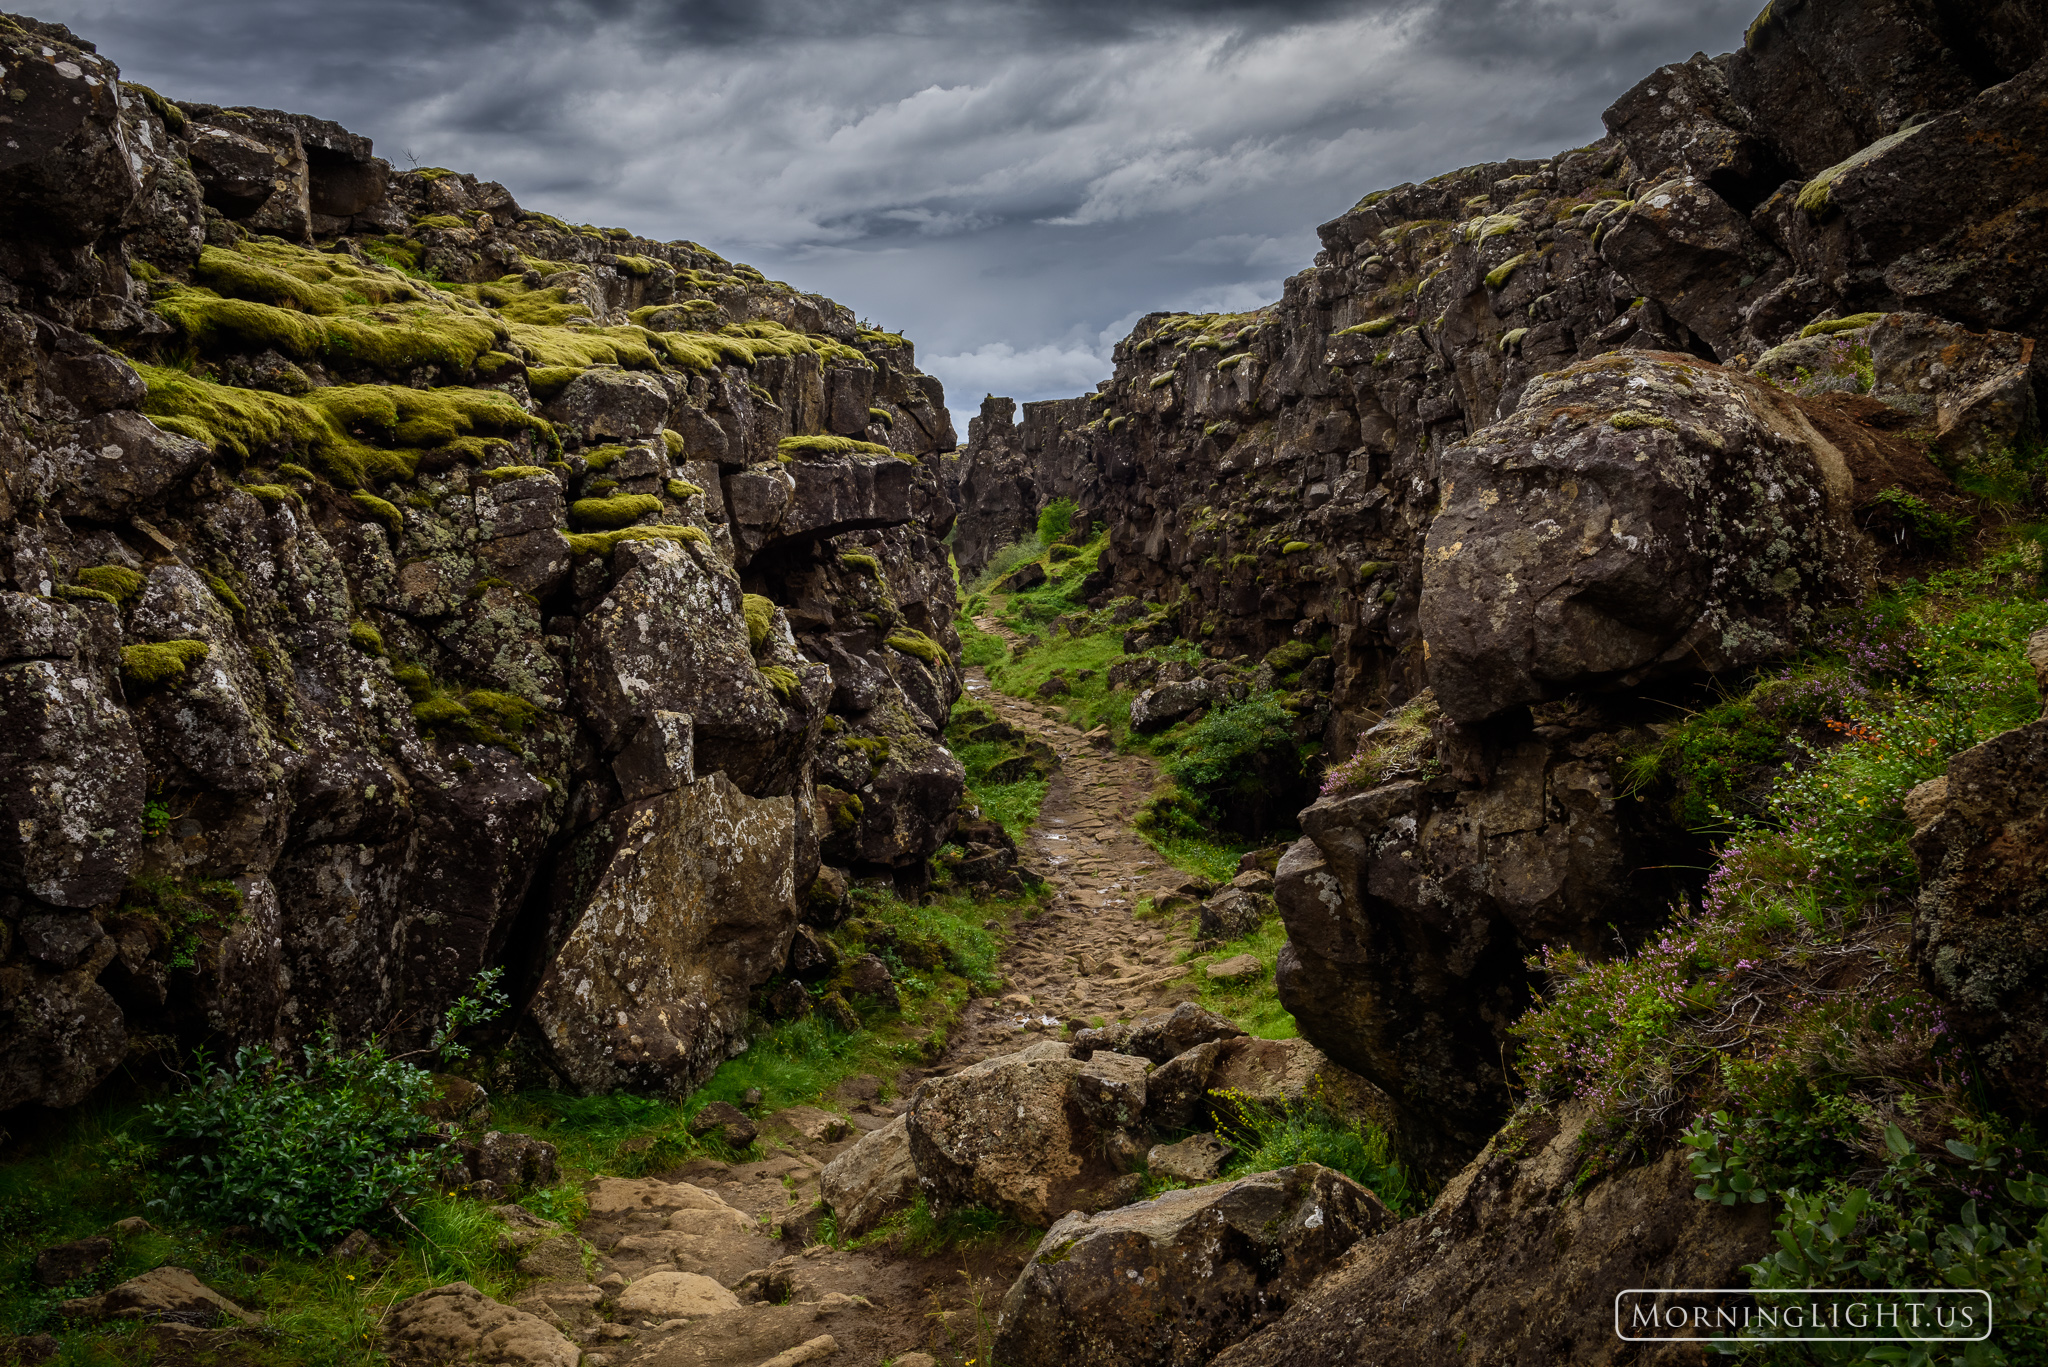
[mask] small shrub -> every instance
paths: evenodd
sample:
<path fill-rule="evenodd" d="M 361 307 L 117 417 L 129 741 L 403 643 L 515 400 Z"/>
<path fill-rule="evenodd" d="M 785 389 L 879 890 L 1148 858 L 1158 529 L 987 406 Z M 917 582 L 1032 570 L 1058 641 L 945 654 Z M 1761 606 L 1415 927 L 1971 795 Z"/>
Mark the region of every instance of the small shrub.
<path fill-rule="evenodd" d="M 194 1086 L 148 1111 L 168 1142 L 183 1149 L 168 1165 L 161 1204 L 210 1224 L 251 1226 L 289 1246 L 309 1250 L 322 1248 L 355 1227 L 377 1224 L 425 1191 L 447 1158 L 440 1141 L 419 1142 L 434 1131 L 421 1108 L 435 1094 L 430 1075 L 371 1044 L 343 1050 L 329 1030 L 303 1049 L 299 1067 L 263 1047 L 238 1049 L 231 1063 L 217 1067 L 201 1052 Z"/>
<path fill-rule="evenodd" d="M 1040 511 L 1037 526 L 1037 537 L 1041 546 L 1048 547 L 1065 539 L 1072 528 L 1076 506 L 1074 500 L 1067 498 L 1052 500 Z"/>
<path fill-rule="evenodd" d="M 1219 1136 L 1238 1151 L 1229 1169 L 1233 1175 L 1270 1171 L 1303 1163 L 1316 1163 L 1343 1173 L 1371 1190 L 1396 1215 L 1404 1217 L 1420 1213 L 1427 1204 L 1421 1186 L 1395 1157 L 1389 1135 L 1370 1120 L 1343 1116 L 1318 1087 L 1301 1102 L 1285 1106 L 1248 1101 L 1227 1090 L 1214 1094 Z"/>

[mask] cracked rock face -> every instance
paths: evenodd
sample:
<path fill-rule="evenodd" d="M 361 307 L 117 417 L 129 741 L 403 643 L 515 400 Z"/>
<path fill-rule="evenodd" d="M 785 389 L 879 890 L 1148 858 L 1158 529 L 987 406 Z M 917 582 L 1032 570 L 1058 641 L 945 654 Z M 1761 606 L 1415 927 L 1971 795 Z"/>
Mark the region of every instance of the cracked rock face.
<path fill-rule="evenodd" d="M 839 867 L 919 888 L 957 816 L 963 773 L 939 737 L 960 686 L 942 454 L 954 444 L 942 392 L 900 337 L 861 331 L 850 312 L 685 243 L 584 235 L 520 208 L 505 187 L 456 172 L 395 173 L 363 137 L 305 114 L 173 102 L 120 83 L 115 65 L 60 25 L 0 16 L 12 124 L 0 161 L 0 975 L 0 1106 L 77 1104 L 145 1037 L 291 1045 L 331 1020 L 347 1041 L 382 1031 L 401 1049 L 421 1043 L 481 970 L 503 969 L 535 1067 L 572 1086 L 687 1091 L 736 1046 L 750 990 L 777 971 L 828 839 Z M 427 299 L 361 244 L 393 241 L 413 268 L 471 293 L 461 309 Z M 631 316 L 658 345 L 605 359 L 588 350 L 577 320 L 619 327 Z M 757 472 L 783 472 L 785 503 L 770 522 L 738 516 Z M 528 324 L 495 312 L 518 297 L 539 309 Z M 780 443 L 813 438 L 792 475 Z M 307 293 L 280 301 L 278 262 Z"/>

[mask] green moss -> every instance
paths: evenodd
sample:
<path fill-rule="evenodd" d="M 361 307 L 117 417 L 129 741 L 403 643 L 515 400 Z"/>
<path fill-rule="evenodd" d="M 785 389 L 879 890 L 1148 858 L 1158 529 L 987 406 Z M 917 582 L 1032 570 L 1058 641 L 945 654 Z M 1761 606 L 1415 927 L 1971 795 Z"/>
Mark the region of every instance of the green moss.
<path fill-rule="evenodd" d="M 381 657 L 386 654 L 386 648 L 380 631 L 371 623 L 359 620 L 350 625 L 349 636 L 352 644 L 369 655 Z"/>
<path fill-rule="evenodd" d="M 295 491 L 284 485 L 259 483 L 238 486 L 242 492 L 249 494 L 267 505 L 275 505 L 295 501 L 298 497 Z"/>
<path fill-rule="evenodd" d="M 404 529 L 403 516 L 400 510 L 390 502 L 367 492 L 358 490 L 351 493 L 351 500 L 370 517 L 384 525 L 394 539 L 402 537 Z"/>
<path fill-rule="evenodd" d="M 681 460 L 685 453 L 685 441 L 682 435 L 674 430 L 664 428 L 661 434 L 664 443 L 671 460 Z"/>
<path fill-rule="evenodd" d="M 557 365 L 530 368 L 527 373 L 528 389 L 537 399 L 550 400 L 557 396 L 579 375 L 589 367 L 580 365 Z"/>
<path fill-rule="evenodd" d="M 487 480 L 496 481 L 527 478 L 546 475 L 550 473 L 545 467 L 526 465 L 507 465 L 486 469 L 480 472 Z"/>
<path fill-rule="evenodd" d="M 411 709 L 412 716 L 424 726 L 443 726 L 469 719 L 472 715 L 469 709 L 460 702 L 445 695 L 434 695 L 415 703 Z"/>
<path fill-rule="evenodd" d="M 1525 327 L 1510 330 L 1502 336 L 1499 345 L 1499 350 L 1506 351 L 1520 344 L 1526 337 L 1530 329 Z"/>
<path fill-rule="evenodd" d="M 574 555 L 609 554 L 621 541 L 666 540 L 681 543 L 693 542 L 708 543 L 709 538 L 701 528 L 685 525 L 647 525 L 628 527 L 611 531 L 566 535 L 565 540 Z"/>
<path fill-rule="evenodd" d="M 764 680 L 780 699 L 787 701 L 795 694 L 800 686 L 800 681 L 794 670 L 786 666 L 773 664 L 758 667 L 758 671 Z"/>
<path fill-rule="evenodd" d="M 871 422 L 878 423 L 884 427 L 893 428 L 893 415 L 889 410 L 878 407 L 870 407 L 868 411 Z"/>
<path fill-rule="evenodd" d="M 605 498 L 589 498 L 576 500 L 569 509 L 571 519 L 582 525 L 604 528 L 619 528 L 628 526 L 643 517 L 661 512 L 664 505 L 656 495 L 626 494 Z"/>
<path fill-rule="evenodd" d="M 465 230 L 469 225 L 460 218 L 452 215 L 438 214 L 414 218 L 413 223 L 414 227 L 435 230 Z"/>
<path fill-rule="evenodd" d="M 102 602 L 119 607 L 119 601 L 114 595 L 103 590 L 71 584 L 56 585 L 54 591 L 57 596 L 69 600 Z"/>
<path fill-rule="evenodd" d="M 757 652 L 765 644 L 772 630 L 778 606 L 770 599 L 760 595 L 744 594 L 743 599 L 743 611 L 751 648 Z"/>
<path fill-rule="evenodd" d="M 1530 253 L 1521 253 L 1508 259 L 1486 274 L 1485 283 L 1489 288 L 1498 290 L 1507 284 L 1518 268 L 1527 263 L 1530 258 Z"/>
<path fill-rule="evenodd" d="M 121 668 L 124 679 L 145 686 L 167 686 L 183 679 L 188 668 L 207 658 L 210 648 L 204 641 L 181 639 L 164 642 L 124 646 L 121 652 Z"/>
<path fill-rule="evenodd" d="M 583 456 L 587 469 L 594 471 L 604 471 L 632 448 L 622 445 L 606 445 L 583 452 Z"/>
<path fill-rule="evenodd" d="M 1303 541 L 1287 541 L 1281 549 L 1282 556 L 1290 556 L 1302 552 L 1316 549 L 1316 543 Z"/>
<path fill-rule="evenodd" d="M 557 445 L 551 425 L 526 412 L 504 392 L 454 387 L 422 390 L 395 385 L 360 385 L 320 388 L 296 398 L 216 384 L 179 371 L 145 365 L 136 367 L 150 389 L 141 409 L 161 426 L 204 441 L 246 463 L 267 450 L 308 454 L 333 482 L 349 489 L 361 488 L 374 479 L 411 478 L 418 466 L 422 448 L 446 447 L 471 434 L 536 433 L 552 447 Z M 365 437 L 391 445 L 374 446 Z"/>
<path fill-rule="evenodd" d="M 1799 335 L 1802 339 L 1817 336 L 1833 335 L 1868 327 L 1882 320 L 1887 314 L 1883 312 L 1865 312 L 1841 318 L 1819 321 L 1805 326 Z"/>
<path fill-rule="evenodd" d="M 844 552 L 838 558 L 841 564 L 879 577 L 881 570 L 880 562 L 875 556 L 861 552 Z"/>
<path fill-rule="evenodd" d="M 778 459 L 785 461 L 804 459 L 808 457 L 856 454 L 893 457 L 915 463 L 914 458 L 882 445 L 839 436 L 822 435 L 818 436 L 798 436 L 781 439 L 777 449 Z"/>
<path fill-rule="evenodd" d="M 1670 418 L 1633 411 L 1624 411 L 1611 416 L 1607 425 L 1617 430 L 1627 431 L 1648 428 L 1677 432 L 1681 430 L 1678 423 Z"/>
<path fill-rule="evenodd" d="M 187 137 L 191 121 L 179 105 L 163 97 L 152 89 L 124 77 L 122 83 L 126 89 L 140 94 L 148 107 L 164 124 L 172 136 L 179 138 Z"/>
<path fill-rule="evenodd" d="M 290 462 L 279 463 L 278 474 L 283 477 L 301 479 L 309 483 L 320 483 L 320 478 L 314 472 L 301 465 Z"/>
<path fill-rule="evenodd" d="M 1339 330 L 1335 335 L 1340 336 L 1355 335 L 1369 337 L 1380 336 L 1390 331 L 1398 325 L 1398 318 L 1391 314 Z"/>
<path fill-rule="evenodd" d="M 505 692 L 479 689 L 470 691 L 463 696 L 462 703 L 473 713 L 487 717 L 505 730 L 518 735 L 540 718 L 540 709 L 524 698 Z"/>
<path fill-rule="evenodd" d="M 240 618 L 246 615 L 245 605 L 226 580 L 219 575 L 211 572 L 202 572 L 202 576 L 215 596 L 235 617 Z"/>
<path fill-rule="evenodd" d="M 1161 388 L 1172 384 L 1176 377 L 1176 371 L 1167 371 L 1153 377 L 1148 384 L 1148 389 L 1156 391 Z"/>
<path fill-rule="evenodd" d="M 397 664 L 392 666 L 392 676 L 414 702 L 422 702 L 436 695 L 437 691 L 428 671 L 416 664 Z"/>
<path fill-rule="evenodd" d="M 1921 124 L 1900 131 L 1878 140 L 1841 162 L 1819 173 L 1802 188 L 1797 198 L 1797 206 L 1814 218 L 1824 217 L 1832 208 L 1832 187 L 1847 173 L 1879 157 L 1921 131 L 1927 125 Z"/>
<path fill-rule="evenodd" d="M 942 648 L 924 633 L 908 628 L 899 628 L 886 638 L 886 643 L 889 647 L 919 659 L 937 668 L 947 658 Z"/>
<path fill-rule="evenodd" d="M 1277 674 L 1286 675 L 1297 673 L 1317 655 L 1313 646 L 1304 641 L 1290 641 L 1268 652 L 1263 661 L 1272 667 Z"/>
<path fill-rule="evenodd" d="M 676 499 L 681 500 L 702 495 L 704 491 L 701 487 L 679 479 L 671 479 L 666 482 L 665 489 L 670 496 Z"/>
<path fill-rule="evenodd" d="M 116 565 L 100 565 L 79 570 L 75 576 L 79 583 L 107 594 L 116 602 L 125 602 L 140 593 L 146 582 L 145 576 L 135 570 Z"/>

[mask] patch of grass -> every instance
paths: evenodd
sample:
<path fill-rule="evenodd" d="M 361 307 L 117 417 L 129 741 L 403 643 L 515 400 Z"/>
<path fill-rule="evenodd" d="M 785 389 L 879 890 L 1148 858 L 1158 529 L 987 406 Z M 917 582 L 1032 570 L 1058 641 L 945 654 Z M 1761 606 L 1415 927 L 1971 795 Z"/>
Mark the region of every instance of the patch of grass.
<path fill-rule="evenodd" d="M 1265 1039 L 1295 1039 L 1299 1033 L 1294 1017 L 1280 1004 L 1274 980 L 1274 970 L 1279 952 L 1288 941 L 1284 924 L 1277 915 L 1269 917 L 1251 934 L 1223 944 L 1189 960 L 1202 1006 L 1229 1018 L 1250 1034 Z M 1264 971 L 1258 976 L 1232 984 L 1209 979 L 1204 970 L 1209 963 L 1222 961 L 1247 952 L 1259 958 Z"/>
<path fill-rule="evenodd" d="M 1429 1204 L 1421 1181 L 1411 1175 L 1395 1155 L 1389 1135 L 1370 1120 L 1348 1118 L 1319 1094 L 1285 1107 L 1239 1100 L 1222 1093 L 1232 1103 L 1219 1108 L 1218 1135 L 1237 1150 L 1225 1172 L 1233 1177 L 1313 1162 L 1345 1174 L 1374 1192 L 1391 1211 L 1403 1218 L 1421 1213 Z"/>
<path fill-rule="evenodd" d="M 1042 546 L 1049 547 L 1066 539 L 1072 528 L 1076 505 L 1072 498 L 1060 498 L 1050 502 L 1040 511 L 1037 522 L 1037 539 Z"/>
<path fill-rule="evenodd" d="M 933 1214 L 924 1195 L 921 1191 L 902 1218 L 902 1249 L 913 1256 L 929 1257 L 966 1247 L 1009 1242 L 1034 1245 L 1045 1232 L 1025 1225 L 1011 1217 L 981 1206 L 969 1206 L 938 1217 Z"/>
<path fill-rule="evenodd" d="M 948 744 L 964 767 L 969 794 L 983 816 L 1002 825 L 1013 840 L 1021 842 L 1036 821 L 1050 783 L 1044 778 L 1026 778 L 1000 782 L 992 780 L 991 771 L 1014 754 L 1014 747 L 1006 742 L 969 740 L 967 732 L 994 719 L 994 714 L 964 696 L 956 705 L 946 733 Z"/>
<path fill-rule="evenodd" d="M 983 593 L 1023 565 L 1040 557 L 1044 548 L 1034 537 L 1027 537 L 1012 543 L 997 551 L 969 587 L 970 593 Z"/>
<path fill-rule="evenodd" d="M 1156 797 L 1139 818 L 1140 835 L 1171 864 L 1184 872 L 1204 878 L 1220 886 L 1236 876 L 1242 855 L 1271 842 L 1250 840 L 1202 830 L 1188 831 L 1161 828 L 1165 823 L 1145 818 L 1156 811 L 1160 799 Z"/>
<path fill-rule="evenodd" d="M 980 667 L 987 669 L 1000 664 L 1008 658 L 1008 646 L 1002 638 L 983 631 L 963 616 L 954 624 L 962 642 L 960 660 L 962 667 Z"/>

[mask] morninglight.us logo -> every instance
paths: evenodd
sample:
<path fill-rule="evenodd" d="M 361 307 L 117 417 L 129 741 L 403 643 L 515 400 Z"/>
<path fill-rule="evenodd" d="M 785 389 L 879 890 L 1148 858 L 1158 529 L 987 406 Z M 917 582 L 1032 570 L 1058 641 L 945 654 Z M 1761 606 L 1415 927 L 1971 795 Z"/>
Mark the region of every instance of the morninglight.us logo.
<path fill-rule="evenodd" d="M 1771 1342 L 1910 1343 L 1964 1343 L 1985 1341 L 1993 1331 L 1990 1293 L 1973 1289 L 1861 1288 L 1757 1291 L 1745 1289 L 1629 1289 L 1616 1294 L 1615 1329 L 1617 1337 L 1634 1342 L 1756 1343 Z"/>

